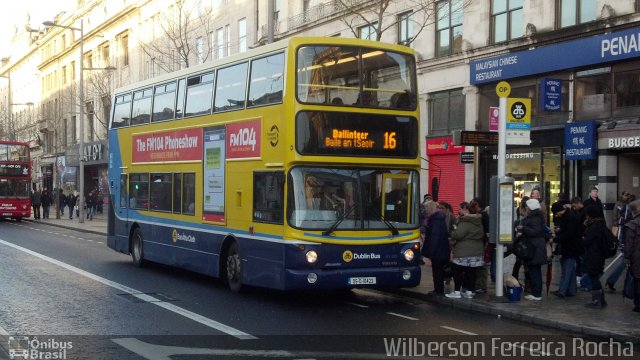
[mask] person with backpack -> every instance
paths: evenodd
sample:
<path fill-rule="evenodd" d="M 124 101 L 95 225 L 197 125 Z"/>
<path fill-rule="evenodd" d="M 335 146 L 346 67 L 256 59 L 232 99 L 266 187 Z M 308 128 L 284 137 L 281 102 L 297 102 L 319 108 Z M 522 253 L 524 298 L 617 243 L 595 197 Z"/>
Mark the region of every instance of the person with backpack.
<path fill-rule="evenodd" d="M 583 240 L 585 251 L 583 258 L 583 270 L 589 276 L 591 283 L 591 290 L 592 300 L 584 306 L 592 308 L 604 308 L 607 304 L 600 279 L 604 271 L 605 257 L 603 251 L 605 240 L 605 230 L 609 231 L 606 226 L 604 218 L 600 217 L 600 210 L 594 205 L 585 207 L 586 218 L 585 223 L 586 228 Z"/>
<path fill-rule="evenodd" d="M 636 200 L 628 204 L 629 210 L 633 219 L 624 225 L 625 229 L 625 246 L 624 251 L 625 261 L 629 266 L 629 268 L 634 279 L 634 312 L 640 312 L 640 200 Z"/>

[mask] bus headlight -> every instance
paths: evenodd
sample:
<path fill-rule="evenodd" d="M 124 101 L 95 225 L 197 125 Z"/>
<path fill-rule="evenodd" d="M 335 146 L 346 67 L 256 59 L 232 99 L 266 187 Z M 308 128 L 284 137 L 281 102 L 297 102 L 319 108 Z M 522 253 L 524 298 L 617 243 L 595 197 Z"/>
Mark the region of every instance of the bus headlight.
<path fill-rule="evenodd" d="M 318 257 L 317 251 L 311 250 L 306 253 L 306 259 L 308 263 L 313 264 L 317 261 Z"/>
<path fill-rule="evenodd" d="M 406 261 L 410 262 L 411 261 L 414 259 L 415 254 L 412 249 L 406 249 L 403 253 L 403 255 Z"/>

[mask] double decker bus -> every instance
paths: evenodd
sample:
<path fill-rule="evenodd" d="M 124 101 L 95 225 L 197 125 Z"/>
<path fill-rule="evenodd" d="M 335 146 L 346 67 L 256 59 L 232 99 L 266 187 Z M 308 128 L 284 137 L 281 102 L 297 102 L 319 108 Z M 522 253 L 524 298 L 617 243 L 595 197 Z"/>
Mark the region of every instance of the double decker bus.
<path fill-rule="evenodd" d="M 0 217 L 5 218 L 12 218 L 20 222 L 24 218 L 29 218 L 31 213 L 30 187 L 31 179 L 31 168 L 29 144 L 11 141 L 0 141 Z"/>
<path fill-rule="evenodd" d="M 246 285 L 282 289 L 328 289 L 362 287 L 410 287 L 419 284 L 419 124 L 414 52 L 408 47 L 364 40 L 327 38 L 293 38 L 115 90 L 109 133 L 109 177 L 112 199 L 108 223 L 108 246 L 131 257 L 136 266 L 150 260 L 221 278 L 234 292 Z"/>

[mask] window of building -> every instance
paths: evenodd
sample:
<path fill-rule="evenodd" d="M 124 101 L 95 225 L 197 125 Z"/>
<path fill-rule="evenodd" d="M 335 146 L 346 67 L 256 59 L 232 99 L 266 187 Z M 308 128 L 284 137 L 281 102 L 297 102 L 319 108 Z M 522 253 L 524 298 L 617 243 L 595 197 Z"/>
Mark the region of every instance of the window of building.
<path fill-rule="evenodd" d="M 638 116 L 640 112 L 640 69 L 635 69 L 622 69 L 624 70 L 614 72 L 614 87 L 615 91 L 614 116 Z"/>
<path fill-rule="evenodd" d="M 188 78 L 187 83 L 186 105 L 185 112 L 185 116 L 191 116 L 211 113 L 211 108 L 213 93 L 213 86 L 214 76 L 213 72 L 211 72 Z"/>
<path fill-rule="evenodd" d="M 279 0 L 274 0 L 274 23 L 277 28 L 277 24 L 280 17 L 281 5 L 281 1 Z"/>
<path fill-rule="evenodd" d="M 216 83 L 215 100 L 214 111 L 224 111 L 244 108 L 245 104 L 248 63 L 242 63 L 225 68 L 218 71 Z"/>
<path fill-rule="evenodd" d="M 76 143 L 78 141 L 77 132 L 77 119 L 75 115 L 71 117 L 71 137 L 72 143 Z"/>
<path fill-rule="evenodd" d="M 224 57 L 224 28 L 220 28 L 216 30 L 217 47 L 216 45 L 217 52 L 216 50 L 216 59 L 220 59 Z"/>
<path fill-rule="evenodd" d="M 255 106 L 282 102 L 284 62 L 284 54 L 280 53 L 252 61 L 250 82 L 249 91 L 249 106 Z"/>
<path fill-rule="evenodd" d="M 149 173 L 130 173 L 129 192 L 129 207 L 134 209 L 149 210 Z"/>
<path fill-rule="evenodd" d="M 172 211 L 172 193 L 173 187 L 172 182 L 173 178 L 173 174 L 167 173 L 153 173 L 149 176 L 151 177 L 150 188 L 150 201 L 149 208 L 153 211 Z"/>
<path fill-rule="evenodd" d="M 231 55 L 231 34 L 230 25 L 226 25 L 225 27 L 226 41 L 226 54 L 227 56 Z"/>
<path fill-rule="evenodd" d="M 86 103 L 87 126 L 88 138 L 91 142 L 95 140 L 95 120 L 94 116 L 95 116 L 94 110 L 95 112 L 93 100 L 91 101 Z"/>
<path fill-rule="evenodd" d="M 491 18 L 493 42 L 498 43 L 518 38 L 524 36 L 523 23 L 523 4 L 524 0 L 492 0 L 492 13 Z"/>
<path fill-rule="evenodd" d="M 111 97 L 108 95 L 103 95 L 101 99 L 102 107 L 102 117 L 101 124 L 105 124 L 109 122 L 108 121 L 110 115 L 111 105 Z"/>
<path fill-rule="evenodd" d="M 204 63 L 204 41 L 203 37 L 198 37 L 196 40 L 196 52 L 197 64 L 201 64 Z"/>
<path fill-rule="evenodd" d="M 463 18 L 463 10 L 464 0 L 445 0 L 437 3 L 437 17 L 436 28 L 437 32 L 436 39 L 436 56 L 445 56 L 462 51 L 462 34 L 463 28 L 462 24 Z"/>
<path fill-rule="evenodd" d="M 67 145 L 68 137 L 68 120 L 69 119 L 65 118 L 63 120 L 63 125 L 62 144 L 60 144 L 64 147 L 68 146 Z"/>
<path fill-rule="evenodd" d="M 102 63 L 103 68 L 104 67 L 108 66 L 111 64 L 110 57 L 110 48 L 108 43 L 103 44 L 101 51 Z"/>
<path fill-rule="evenodd" d="M 151 115 L 152 88 L 147 88 L 133 92 L 133 101 L 131 115 L 130 125 L 136 125 L 149 123 Z"/>
<path fill-rule="evenodd" d="M 611 117 L 612 76 L 610 67 L 577 72 L 575 80 L 575 116 L 577 120 L 602 119 Z"/>
<path fill-rule="evenodd" d="M 463 130 L 465 126 L 465 98 L 461 89 L 456 89 L 452 90 L 440 92 L 430 94 L 428 103 L 429 107 L 429 136 L 442 135 L 447 135 L 451 134 L 453 130 Z"/>
<path fill-rule="evenodd" d="M 413 40 L 414 35 L 413 26 L 412 12 L 407 12 L 399 15 L 398 24 L 399 28 L 398 29 L 398 43 L 404 45 L 409 46 Z"/>
<path fill-rule="evenodd" d="M 155 86 L 154 93 L 152 121 L 160 121 L 173 119 L 174 115 L 174 110 L 176 95 L 176 82 L 174 81 L 164 84 Z"/>
<path fill-rule="evenodd" d="M 560 16 L 559 16 L 561 28 L 572 26 L 596 20 L 596 4 L 597 0 L 560 0 L 559 6 Z"/>
<path fill-rule="evenodd" d="M 239 52 L 243 52 L 247 51 L 247 33 L 246 22 L 246 18 L 245 18 L 238 20 L 238 25 L 239 47 Z"/>
<path fill-rule="evenodd" d="M 62 84 L 65 85 L 67 84 L 67 68 L 68 67 L 64 66 L 62 68 Z"/>
<path fill-rule="evenodd" d="M 376 30 L 375 30 L 378 23 L 374 22 L 369 24 L 362 26 L 358 29 L 358 34 L 360 39 L 372 40 L 376 40 Z"/>
<path fill-rule="evenodd" d="M 122 66 L 128 66 L 129 64 L 129 49 L 128 34 L 124 34 L 120 36 L 120 56 L 122 64 Z"/>
<path fill-rule="evenodd" d="M 284 179 L 285 177 L 283 172 L 254 172 L 254 182 L 253 217 L 254 221 L 259 222 L 282 224 L 284 209 L 283 203 L 284 195 Z"/>

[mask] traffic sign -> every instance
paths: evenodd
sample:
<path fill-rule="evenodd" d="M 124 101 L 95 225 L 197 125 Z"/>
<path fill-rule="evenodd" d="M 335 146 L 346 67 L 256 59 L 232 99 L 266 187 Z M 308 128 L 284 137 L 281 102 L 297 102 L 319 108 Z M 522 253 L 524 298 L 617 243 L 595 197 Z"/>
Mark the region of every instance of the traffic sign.
<path fill-rule="evenodd" d="M 511 88 L 509 83 L 505 81 L 501 81 L 497 84 L 496 89 L 496 93 L 498 97 L 505 98 L 509 96 L 511 91 Z"/>

